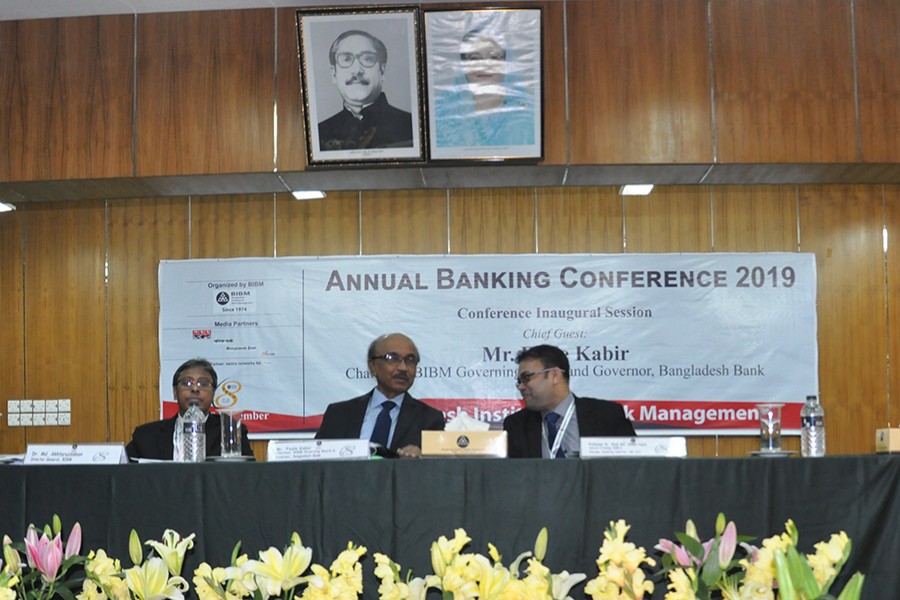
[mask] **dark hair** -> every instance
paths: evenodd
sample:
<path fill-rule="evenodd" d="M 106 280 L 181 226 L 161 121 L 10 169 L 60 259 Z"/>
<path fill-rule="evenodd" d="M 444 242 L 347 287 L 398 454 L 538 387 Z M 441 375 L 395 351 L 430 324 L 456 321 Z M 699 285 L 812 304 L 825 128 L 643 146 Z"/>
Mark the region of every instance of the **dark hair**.
<path fill-rule="evenodd" d="M 173 387 L 177 386 L 182 373 L 189 369 L 196 368 L 200 368 L 205 370 L 212 380 L 214 390 L 218 385 L 218 381 L 217 374 L 211 363 L 208 360 L 200 358 L 195 358 L 186 361 L 178 367 L 173 376 Z"/>
<path fill-rule="evenodd" d="M 482 39 L 490 41 L 500 49 L 502 54 L 501 60 L 506 60 L 506 50 L 494 36 L 488 34 L 483 27 L 478 27 L 467 32 L 463 37 L 461 41 L 464 44 L 476 39 Z M 460 58 L 463 61 L 469 60 L 469 54 L 461 51 Z"/>
<path fill-rule="evenodd" d="M 333 68 L 336 63 L 336 55 L 339 44 L 348 37 L 355 36 L 361 36 L 370 40 L 374 46 L 378 57 L 379 62 L 384 66 L 387 62 L 387 50 L 383 42 L 373 35 L 367 32 L 359 30 L 348 30 L 339 35 L 332 44 L 329 51 L 329 63 Z"/>
<path fill-rule="evenodd" d="M 540 361 L 545 369 L 557 367 L 561 370 L 565 380 L 569 382 L 569 361 L 567 355 L 558 347 L 544 344 L 521 350 L 516 357 L 516 363 L 519 364 L 524 360 L 531 359 L 536 359 Z"/>

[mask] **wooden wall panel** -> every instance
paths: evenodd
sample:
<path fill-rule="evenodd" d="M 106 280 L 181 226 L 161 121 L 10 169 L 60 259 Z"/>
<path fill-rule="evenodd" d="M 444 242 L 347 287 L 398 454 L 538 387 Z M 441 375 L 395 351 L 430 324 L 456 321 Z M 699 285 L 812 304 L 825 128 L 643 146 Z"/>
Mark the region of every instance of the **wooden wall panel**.
<path fill-rule="evenodd" d="M 874 429 L 884 424 L 877 422 L 887 398 L 887 316 L 885 310 L 885 280 L 882 232 L 884 222 L 881 186 L 812 186 L 801 188 L 799 209 L 801 251 L 816 253 L 818 277 L 819 374 L 821 401 L 826 412 L 827 452 L 832 454 L 874 451 Z"/>
<path fill-rule="evenodd" d="M 706 163 L 713 161 L 706 0 L 590 0 L 568 2 L 567 24 L 569 31 L 569 88 L 571 161 L 575 164 Z"/>
<path fill-rule="evenodd" d="M 0 181 L 116 177 L 132 175 L 133 35 L 133 16 L 104 16 L 0 23 L 0 120 Z"/>
<path fill-rule="evenodd" d="M 861 160 L 865 162 L 900 162 L 900 65 L 900 4 L 894 0 L 856 0 L 856 49 L 858 65 L 859 125 L 861 141 Z"/>
<path fill-rule="evenodd" d="M 629 196 L 624 199 L 625 225 L 625 250 L 630 253 L 681 252 L 707 252 L 712 251 L 710 201 L 710 187 L 673 186 L 656 188 L 649 196 Z"/>
<path fill-rule="evenodd" d="M 362 254 L 446 254 L 448 250 L 448 195 L 446 191 L 436 190 L 417 191 L 374 191 L 362 193 L 361 210 Z"/>
<path fill-rule="evenodd" d="M 277 213 L 276 226 L 277 252 L 278 256 L 306 256 L 351 255 L 361 254 L 360 225 L 360 194 L 356 192 L 330 192 L 324 200 L 298 201 L 288 194 L 279 194 L 276 206 Z"/>
<path fill-rule="evenodd" d="M 275 198 L 273 194 L 247 195 L 192 197 L 190 204 L 190 224 L 191 228 L 190 241 L 190 258 L 218 258 L 274 256 L 275 240 L 275 222 L 274 218 Z"/>
<path fill-rule="evenodd" d="M 302 102 L 300 75 L 298 38 L 296 22 L 296 8 L 277 9 L 277 72 L 276 76 L 277 88 L 277 166 L 280 171 L 303 170 L 306 166 L 306 147 L 304 113 Z"/>
<path fill-rule="evenodd" d="M 107 306 L 104 280 L 105 244 L 104 202 L 56 203 L 30 203 L 21 208 L 25 235 L 25 312 L 25 395 L 32 399 L 52 399 L 67 398 L 71 400 L 71 425 L 67 427 L 28 427 L 25 435 L 27 443 L 99 441 L 107 439 L 108 427 L 106 333 Z"/>
<path fill-rule="evenodd" d="M 109 403 L 110 440 L 128 443 L 135 426 L 160 418 L 158 321 L 159 313 L 158 270 L 160 260 L 174 260 L 188 258 L 189 249 L 188 202 L 186 198 L 110 201 L 108 211 L 109 248 L 108 253 L 108 301 L 109 305 L 108 336 L 109 361 L 107 382 Z"/>
<path fill-rule="evenodd" d="M 20 213 L 13 212 L 0 214 L 0 291 L 0 306 L 5 317 L 0 336 L 0 415 L 0 454 L 21 453 L 25 451 L 25 429 L 20 427 L 7 427 L 8 412 L 7 407 L 7 400 L 25 398 L 25 345 L 23 279 L 23 238 Z"/>
<path fill-rule="evenodd" d="M 714 248 L 718 252 L 795 252 L 799 248 L 797 217 L 797 188 L 793 186 L 725 186 L 712 188 Z"/>
<path fill-rule="evenodd" d="M 532 253 L 536 251 L 535 225 L 536 207 L 536 191 L 530 188 L 513 188 L 509 189 L 463 189 L 450 191 L 450 254 L 517 254 Z"/>
<path fill-rule="evenodd" d="M 275 14 L 272 10 L 253 10 L 165 13 L 140 15 L 138 19 L 137 50 L 137 172 L 138 176 L 272 171 L 274 166 Z"/>
<path fill-rule="evenodd" d="M 573 189 L 553 188 L 542 188 L 537 190 L 538 199 L 537 212 L 538 251 L 542 253 L 620 253 L 624 251 L 622 201 L 615 187 L 586 187 Z"/>
<path fill-rule="evenodd" d="M 884 408 L 876 408 L 874 416 L 876 428 L 887 427 L 900 427 L 900 186 L 889 186 L 884 190 L 885 198 L 885 222 L 888 233 L 888 246 L 886 266 L 888 319 L 887 323 L 889 360 L 888 397 Z"/>
<path fill-rule="evenodd" d="M 715 111 L 718 163 L 852 162 L 857 161 L 850 7 L 846 0 L 784 0 L 776 1 L 712 0 L 712 15 Z"/>

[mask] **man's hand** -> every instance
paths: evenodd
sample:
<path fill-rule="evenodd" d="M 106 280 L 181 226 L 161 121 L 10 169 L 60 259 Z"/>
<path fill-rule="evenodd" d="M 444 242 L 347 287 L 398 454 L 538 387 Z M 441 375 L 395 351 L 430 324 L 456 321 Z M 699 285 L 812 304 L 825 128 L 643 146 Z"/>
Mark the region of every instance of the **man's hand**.
<path fill-rule="evenodd" d="M 397 453 L 400 458 L 421 458 L 421 450 L 418 446 L 412 445 L 408 445 L 399 449 L 398 449 Z"/>

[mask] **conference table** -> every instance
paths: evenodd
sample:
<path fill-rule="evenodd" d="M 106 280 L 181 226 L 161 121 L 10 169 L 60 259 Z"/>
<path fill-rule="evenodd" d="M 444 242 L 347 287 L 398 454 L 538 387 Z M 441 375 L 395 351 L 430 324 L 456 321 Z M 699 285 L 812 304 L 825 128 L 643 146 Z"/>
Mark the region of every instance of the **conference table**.
<path fill-rule="evenodd" d="M 783 532 L 786 519 L 793 519 L 799 531 L 799 550 L 812 553 L 814 544 L 843 529 L 853 541 L 853 550 L 838 582 L 838 590 L 855 570 L 866 574 L 863 598 L 897 597 L 900 582 L 900 462 L 896 455 L 861 455 L 818 458 L 622 458 L 549 460 L 447 459 L 178 464 L 155 463 L 112 466 L 48 466 L 8 465 L 0 467 L 0 533 L 21 539 L 29 522 L 41 526 L 58 513 L 66 531 L 77 521 L 82 525 L 85 549 L 103 548 L 129 566 L 127 546 L 130 531 L 135 528 L 143 540 L 159 539 L 164 529 L 196 534 L 195 545 L 186 558 L 183 574 L 189 582 L 198 563 L 226 566 L 236 541 L 252 556 L 272 545 L 283 550 L 295 530 L 313 551 L 313 561 L 327 567 L 350 540 L 369 549 L 363 560 L 365 598 L 377 598 L 373 553 L 383 552 L 418 577 L 431 574 L 430 546 L 441 534 L 452 538 L 455 528 L 463 528 L 473 540 L 465 550 L 486 554 L 488 542 L 495 544 L 507 565 L 521 552 L 531 549 L 541 527 L 548 527 L 549 541 L 545 563 L 553 571 L 584 572 L 590 580 L 597 575 L 596 560 L 604 531 L 612 520 L 623 519 L 632 526 L 627 539 L 646 548 L 649 554 L 660 538 L 672 538 L 692 518 L 703 540 L 712 536 L 719 511 L 735 522 L 739 533 L 761 539 Z M 660 599 L 666 590 L 663 582 L 653 596 Z M 583 583 L 572 594 L 583 598 Z"/>

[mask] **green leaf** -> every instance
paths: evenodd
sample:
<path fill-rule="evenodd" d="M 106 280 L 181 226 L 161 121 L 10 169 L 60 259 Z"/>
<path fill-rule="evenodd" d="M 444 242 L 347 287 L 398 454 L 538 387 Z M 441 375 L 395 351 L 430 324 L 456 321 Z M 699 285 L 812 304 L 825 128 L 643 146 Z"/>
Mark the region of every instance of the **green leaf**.
<path fill-rule="evenodd" d="M 790 572 L 790 569 L 784 552 L 779 550 L 775 552 L 776 574 L 778 585 L 780 600 L 796 600 L 797 596 Z"/>
<path fill-rule="evenodd" d="M 239 540 L 234 547 L 231 556 L 231 560 L 230 564 L 235 566 L 237 558 L 239 555 L 242 542 Z"/>
<path fill-rule="evenodd" d="M 789 546 L 786 553 L 786 560 L 792 580 L 796 589 L 808 599 L 818 598 L 824 590 L 820 590 L 812 571 L 805 558 L 799 554 L 795 547 Z"/>
<path fill-rule="evenodd" d="M 679 542 L 684 546 L 688 553 L 697 558 L 702 559 L 704 550 L 701 543 L 687 534 L 685 533 L 676 533 L 676 536 Z"/>
<path fill-rule="evenodd" d="M 836 600 L 859 600 L 861 593 L 865 577 L 861 572 L 857 572 L 852 577 Z"/>

